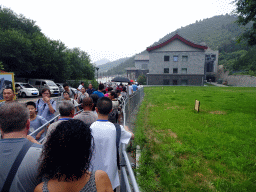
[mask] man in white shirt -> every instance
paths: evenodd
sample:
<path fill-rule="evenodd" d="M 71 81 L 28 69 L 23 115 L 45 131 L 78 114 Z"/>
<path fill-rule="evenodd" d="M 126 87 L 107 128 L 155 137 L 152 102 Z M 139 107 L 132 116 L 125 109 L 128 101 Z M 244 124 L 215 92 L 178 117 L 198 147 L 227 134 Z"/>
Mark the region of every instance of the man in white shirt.
<path fill-rule="evenodd" d="M 81 91 L 81 90 L 84 86 L 84 82 L 81 82 L 81 83 L 77 89 L 78 91 L 78 95 Z"/>
<path fill-rule="evenodd" d="M 128 81 L 128 94 L 129 96 L 133 94 L 133 88 L 130 81 L 129 83 Z"/>
<path fill-rule="evenodd" d="M 117 163 L 116 144 L 116 129 L 114 124 L 108 121 L 108 115 L 112 110 L 112 102 L 108 97 L 103 97 L 98 100 L 96 110 L 98 114 L 98 120 L 91 125 L 92 135 L 94 137 L 95 147 L 95 152 L 93 155 L 91 163 L 92 165 L 92 171 L 101 170 L 105 171 L 108 175 L 110 179 L 113 189 L 117 188 L 120 185 L 119 180 Z M 129 140 L 134 139 L 134 135 L 127 126 L 121 126 L 121 132 L 120 143 L 128 144 Z"/>

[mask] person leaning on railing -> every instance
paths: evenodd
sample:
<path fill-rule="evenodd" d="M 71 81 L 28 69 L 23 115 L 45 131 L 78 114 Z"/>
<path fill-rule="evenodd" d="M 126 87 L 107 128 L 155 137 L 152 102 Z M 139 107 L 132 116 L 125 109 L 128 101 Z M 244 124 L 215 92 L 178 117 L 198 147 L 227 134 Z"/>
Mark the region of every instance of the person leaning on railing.
<path fill-rule="evenodd" d="M 90 165 L 94 144 L 89 126 L 79 120 L 71 119 L 71 120 L 61 122 L 52 133 L 43 147 L 43 151 L 41 155 L 39 169 L 39 177 L 43 182 L 38 185 L 35 189 L 35 192 L 50 191 L 70 191 L 111 192 L 113 191 L 109 178 L 106 172 L 99 170 L 92 172 L 88 172 Z"/>
<path fill-rule="evenodd" d="M 60 103 L 59 108 L 60 117 L 58 121 L 51 124 L 48 129 L 44 140 L 43 143 L 44 144 L 50 135 L 56 128 L 61 122 L 70 120 L 71 119 L 74 117 L 75 109 L 74 105 L 71 103 L 67 101 L 64 101 Z"/>

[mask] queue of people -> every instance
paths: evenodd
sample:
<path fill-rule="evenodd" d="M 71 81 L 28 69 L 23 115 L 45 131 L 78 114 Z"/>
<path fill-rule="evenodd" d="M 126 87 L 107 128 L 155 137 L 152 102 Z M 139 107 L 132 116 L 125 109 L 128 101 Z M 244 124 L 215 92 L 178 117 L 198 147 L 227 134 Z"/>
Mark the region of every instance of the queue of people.
<path fill-rule="evenodd" d="M 50 93 L 48 89 L 43 90 L 43 98 L 35 102 L 27 102 L 26 105 L 13 101 L 10 93 L 15 93 L 10 89 L 5 89 L 3 95 L 8 100 L 0 106 L 0 130 L 1 134 L 0 147 L 0 191 L 109 191 L 115 191 L 120 184 L 118 174 L 118 156 L 117 149 L 121 143 L 127 144 L 134 136 L 127 126 L 122 126 L 120 109 L 123 100 L 126 95 L 126 88 L 110 90 L 106 98 L 104 95 L 104 85 L 100 84 L 97 91 L 93 90 L 92 86 L 86 91 L 84 87 L 80 86 L 78 97 L 74 94 L 71 96 L 74 101 L 77 97 L 77 100 L 82 106 L 83 112 L 75 116 L 75 109 L 76 105 L 70 98 L 71 91 L 66 84 L 65 92 L 62 94 L 63 99 L 58 108 L 61 117 L 55 122 L 51 121 L 56 110 L 56 101 L 50 98 Z M 35 137 L 31 137 L 29 134 L 48 122 L 48 128 L 44 129 L 37 133 Z M 116 142 L 116 138 L 119 134 L 119 142 L 117 146 Z M 43 137 L 45 138 L 42 144 L 38 143 Z"/>

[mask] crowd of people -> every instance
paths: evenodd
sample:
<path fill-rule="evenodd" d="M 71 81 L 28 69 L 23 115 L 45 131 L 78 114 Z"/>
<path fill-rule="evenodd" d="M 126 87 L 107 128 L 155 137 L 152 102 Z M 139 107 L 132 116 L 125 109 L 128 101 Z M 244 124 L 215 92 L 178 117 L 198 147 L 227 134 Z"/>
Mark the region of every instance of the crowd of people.
<path fill-rule="evenodd" d="M 50 90 L 45 88 L 42 92 L 42 98 L 35 102 L 29 101 L 25 105 L 14 101 L 14 91 L 8 88 L 4 90 L 3 95 L 5 101 L 0 106 L 0 129 L 1 133 L 0 146 L 0 191 L 111 191 L 115 190 L 120 185 L 118 173 L 119 160 L 118 148 L 121 143 L 128 144 L 131 139 L 134 139 L 134 135 L 127 126 L 122 126 L 122 104 L 123 100 L 141 87 L 133 86 L 129 83 L 127 87 L 120 84 L 113 87 L 99 83 L 98 90 L 94 90 L 91 84 L 86 90 L 83 82 L 79 85 L 77 94 L 69 88 L 68 84 L 63 85 L 65 90 L 61 96 L 61 101 L 58 106 L 58 110 L 60 114 L 58 121 L 54 122 L 53 120 L 56 109 L 56 101 L 50 97 Z M 83 109 L 81 113 L 75 115 L 75 111 Z M 45 129 L 39 130 L 42 125 L 45 125 Z M 43 139 L 42 144 L 38 142 Z M 34 132 L 35 134 L 29 135 Z"/>

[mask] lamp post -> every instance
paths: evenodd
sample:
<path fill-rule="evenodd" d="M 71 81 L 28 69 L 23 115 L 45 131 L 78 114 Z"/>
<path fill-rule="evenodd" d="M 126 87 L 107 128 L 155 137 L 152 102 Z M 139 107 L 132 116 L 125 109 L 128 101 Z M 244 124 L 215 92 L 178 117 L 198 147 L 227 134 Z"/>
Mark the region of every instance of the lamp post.
<path fill-rule="evenodd" d="M 98 81 L 98 73 L 99 67 L 96 67 L 97 73 L 97 83 Z"/>

